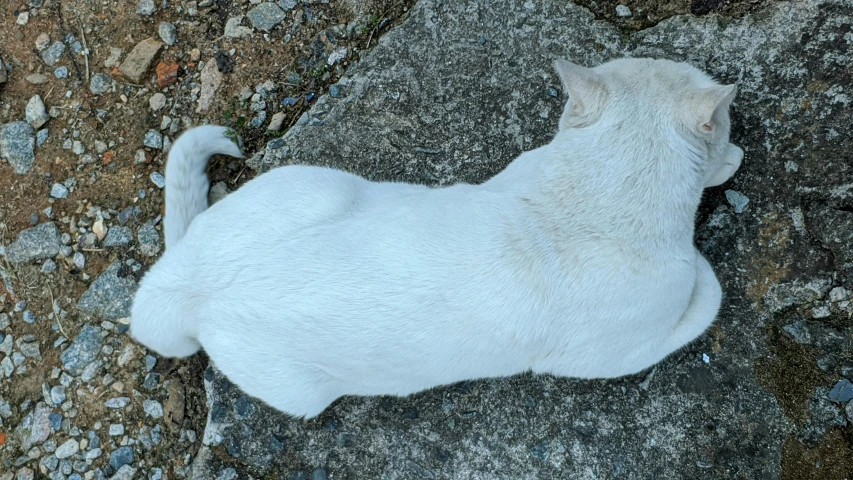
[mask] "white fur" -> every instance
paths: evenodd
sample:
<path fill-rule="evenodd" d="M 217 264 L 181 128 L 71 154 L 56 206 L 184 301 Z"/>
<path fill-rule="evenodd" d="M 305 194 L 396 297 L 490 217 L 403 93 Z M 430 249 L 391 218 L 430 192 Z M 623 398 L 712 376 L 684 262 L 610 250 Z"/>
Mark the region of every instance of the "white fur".
<path fill-rule="evenodd" d="M 522 155 L 484 185 L 461 184 L 439 189 L 400 183 L 375 183 L 335 169 L 291 165 L 263 174 L 195 218 L 201 204 L 200 176 L 182 178 L 222 143 L 214 130 L 192 130 L 176 141 L 167 171 L 167 203 L 193 197 L 194 205 L 167 205 L 167 222 L 174 211 L 190 212 L 167 226 L 167 251 L 142 281 L 132 309 L 131 336 L 163 356 L 188 356 L 202 346 L 220 369 L 244 391 L 293 416 L 315 417 L 340 395 L 406 394 L 466 379 L 511 375 L 529 370 L 576 377 L 615 377 L 642 371 L 701 334 L 715 318 L 722 294 L 711 267 L 693 246 L 694 217 L 704 186 L 724 182 L 739 167 L 743 152 L 729 143 L 728 105 L 735 93 L 688 65 L 658 60 L 625 58 L 589 70 L 563 61 L 556 64 L 570 97 L 553 142 Z M 192 219 L 185 236 L 175 244 L 179 229 Z"/>

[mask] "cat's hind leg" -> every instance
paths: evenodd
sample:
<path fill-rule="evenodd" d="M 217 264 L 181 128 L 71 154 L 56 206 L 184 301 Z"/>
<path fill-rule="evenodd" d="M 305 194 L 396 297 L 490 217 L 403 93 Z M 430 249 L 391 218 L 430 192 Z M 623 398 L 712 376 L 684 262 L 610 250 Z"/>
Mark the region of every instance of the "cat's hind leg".
<path fill-rule="evenodd" d="M 697 250 L 697 274 L 694 289 L 688 306 L 681 318 L 674 326 L 663 342 L 662 351 L 663 357 L 687 344 L 705 332 L 715 319 L 718 312 L 722 297 L 722 290 L 712 268 L 705 258 Z"/>

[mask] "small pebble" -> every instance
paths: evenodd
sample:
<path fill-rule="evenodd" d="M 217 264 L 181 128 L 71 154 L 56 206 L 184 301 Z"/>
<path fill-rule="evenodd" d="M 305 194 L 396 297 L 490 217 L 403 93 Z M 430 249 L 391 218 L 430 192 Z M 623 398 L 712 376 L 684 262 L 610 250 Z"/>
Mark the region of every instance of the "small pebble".
<path fill-rule="evenodd" d="M 106 401 L 105 404 L 106 407 L 114 409 L 120 409 L 126 407 L 130 402 L 130 398 L 126 397 L 115 397 L 117 398 L 112 398 Z"/>
<path fill-rule="evenodd" d="M 736 191 L 732 190 L 726 190 L 725 195 L 728 202 L 734 207 L 735 213 L 742 213 L 749 202 L 749 198 L 742 194 Z"/>
<path fill-rule="evenodd" d="M 51 189 L 50 196 L 57 199 L 66 199 L 69 193 L 69 189 L 64 185 L 58 183 L 54 183 Z"/>
<path fill-rule="evenodd" d="M 138 14 L 146 16 L 150 16 L 154 14 L 157 10 L 156 4 L 154 0 L 141 0 L 138 5 L 136 12 Z"/>
<path fill-rule="evenodd" d="M 845 403 L 853 400 L 853 384 L 850 380 L 842 379 L 836 383 L 829 393 L 828 398 L 834 402 Z"/>
<path fill-rule="evenodd" d="M 156 419 L 163 418 L 163 409 L 162 404 L 154 400 L 146 399 L 143 404 L 144 410 L 146 414 Z"/>
<path fill-rule="evenodd" d="M 165 188 L 165 179 L 163 175 L 161 173 L 157 172 L 152 172 L 150 176 L 150 179 L 154 185 L 161 189 Z"/>
<path fill-rule="evenodd" d="M 163 135 L 155 130 L 149 130 L 145 135 L 143 144 L 147 147 L 157 149 L 161 149 L 163 146 Z"/>
<path fill-rule="evenodd" d="M 176 35 L 176 29 L 175 25 L 169 22 L 160 22 L 158 29 L 158 33 L 160 37 L 166 44 L 171 46 L 175 44 L 177 40 Z"/>
<path fill-rule="evenodd" d="M 92 79 L 90 81 L 90 90 L 93 94 L 98 95 L 104 94 L 111 88 L 112 82 L 111 78 L 105 74 L 101 73 L 98 73 L 93 75 Z"/>
<path fill-rule="evenodd" d="M 619 17 L 630 17 L 632 16 L 632 12 L 630 8 L 628 6 L 624 5 L 617 5 L 615 11 L 616 9 L 616 15 Z"/>
<path fill-rule="evenodd" d="M 64 443 L 57 448 L 54 454 L 57 458 L 61 460 L 72 456 L 79 452 L 79 442 L 74 439 L 69 439 Z"/>
<path fill-rule="evenodd" d="M 167 101 L 166 96 L 162 93 L 158 92 L 151 96 L 149 100 L 149 104 L 150 108 L 154 111 L 158 111 L 164 107 L 165 107 Z M 146 136 L 146 142 L 147 140 L 147 134 Z"/>

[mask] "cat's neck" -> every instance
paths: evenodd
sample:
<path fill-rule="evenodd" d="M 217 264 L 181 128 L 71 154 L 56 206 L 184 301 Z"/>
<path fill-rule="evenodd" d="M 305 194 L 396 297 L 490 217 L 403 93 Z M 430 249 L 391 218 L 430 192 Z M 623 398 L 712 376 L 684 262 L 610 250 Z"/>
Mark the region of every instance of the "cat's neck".
<path fill-rule="evenodd" d="M 552 142 L 542 148 L 523 154 L 494 180 L 515 192 L 530 208 L 531 220 L 570 233 L 574 230 L 594 231 L 603 236 L 630 237 L 641 243 L 663 244 L 692 242 L 695 215 L 702 193 L 702 175 L 698 167 L 699 155 L 680 139 L 639 133 L 632 136 L 616 127 L 609 131 L 569 130 L 558 133 Z"/>

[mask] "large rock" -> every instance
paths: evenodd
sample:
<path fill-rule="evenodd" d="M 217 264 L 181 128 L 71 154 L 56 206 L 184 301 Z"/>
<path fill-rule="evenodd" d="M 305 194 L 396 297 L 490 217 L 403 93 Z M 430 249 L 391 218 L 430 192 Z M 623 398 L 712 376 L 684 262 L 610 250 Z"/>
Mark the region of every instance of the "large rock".
<path fill-rule="evenodd" d="M 641 375 L 608 381 L 584 381 L 540 375 L 474 381 L 432 390 L 407 398 L 345 397 L 312 422 L 291 419 L 242 394 L 212 367 L 206 374 L 209 415 L 203 446 L 194 468 L 202 477 L 230 468 L 293 478 L 321 466 L 334 478 L 616 478 L 639 479 L 729 478 L 778 479 L 788 467 L 787 478 L 843 478 L 852 447 L 832 414 L 815 414 L 814 404 L 842 412 L 843 405 L 821 400 L 839 379 L 838 363 L 847 355 L 841 342 L 796 343 L 782 327 L 807 314 L 851 339 L 850 304 L 825 298 L 831 287 L 851 284 L 847 235 L 825 230 L 848 224 L 853 195 L 849 139 L 853 133 L 848 77 L 853 61 L 848 41 L 853 20 L 853 2 L 818 0 L 776 4 L 755 15 L 739 19 L 676 17 L 629 36 L 580 8 L 559 0 L 514 2 L 420 0 L 405 23 L 383 37 L 378 46 L 341 81 L 344 95 L 321 98 L 305 119 L 250 160 L 262 172 L 286 164 L 330 165 L 378 180 L 398 180 L 436 185 L 484 181 L 520 154 L 550 141 L 563 105 L 551 63 L 558 56 L 591 66 L 622 55 L 663 57 L 691 63 L 740 88 L 733 115 L 734 139 L 747 152 L 743 168 L 729 184 L 707 191 L 697 219 L 697 244 L 710 260 L 725 288 L 725 301 L 718 321 L 708 334 Z M 751 200 L 740 215 L 726 201 L 725 190 L 734 190 Z"/>

